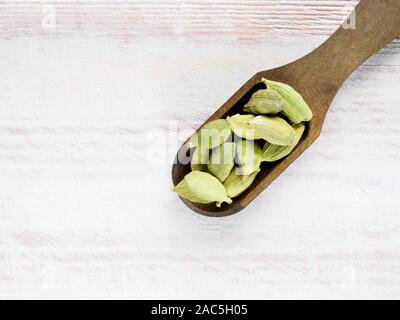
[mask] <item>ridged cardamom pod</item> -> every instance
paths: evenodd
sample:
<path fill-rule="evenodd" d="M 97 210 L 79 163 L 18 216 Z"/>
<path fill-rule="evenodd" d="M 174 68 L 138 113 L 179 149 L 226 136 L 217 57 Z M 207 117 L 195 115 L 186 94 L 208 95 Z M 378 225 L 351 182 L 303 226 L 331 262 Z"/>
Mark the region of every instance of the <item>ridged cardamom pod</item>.
<path fill-rule="evenodd" d="M 283 100 L 281 96 L 275 91 L 268 88 L 268 89 L 259 90 L 253 94 L 249 101 L 244 107 L 244 111 L 249 113 L 258 114 L 276 114 L 282 111 L 284 107 Z"/>
<path fill-rule="evenodd" d="M 249 175 L 260 169 L 260 167 L 262 160 L 262 155 L 263 153 L 261 148 L 257 144 L 252 141 L 246 140 L 242 140 L 237 143 L 237 158 L 236 160 L 239 166 L 235 170 L 238 175 Z"/>
<path fill-rule="evenodd" d="M 189 143 L 190 147 L 200 146 L 203 148 L 213 149 L 221 145 L 230 138 L 232 132 L 228 124 L 227 120 L 223 119 L 212 121 L 206 124 L 197 132 L 190 138 Z"/>
<path fill-rule="evenodd" d="M 279 117 L 257 116 L 249 123 L 254 132 L 255 139 L 263 139 L 273 144 L 280 145 L 290 145 L 294 142 L 295 138 L 295 133 L 293 127 L 290 125 L 283 119 Z"/>
<path fill-rule="evenodd" d="M 184 177 L 184 179 L 172 190 L 175 192 L 181 197 L 195 203 L 208 204 L 216 202 L 217 207 L 219 207 L 225 202 L 231 205 L 232 201 L 227 195 L 225 188 L 223 184 L 215 177 L 208 173 L 199 171 L 192 171 Z"/>
<path fill-rule="evenodd" d="M 302 137 L 305 130 L 305 125 L 302 123 L 294 127 L 296 136 L 295 140 L 292 144 L 288 146 L 284 146 L 274 145 L 267 142 L 263 149 L 263 153 L 262 160 L 268 162 L 272 162 L 277 161 L 285 157 L 291 153 L 297 145 Z"/>
<path fill-rule="evenodd" d="M 279 145 L 289 145 L 294 142 L 295 136 L 294 129 L 283 119 L 276 116 L 271 117 L 265 116 L 243 115 L 238 114 L 227 118 L 230 127 L 235 134 L 243 139 L 252 140 L 263 139 L 271 143 Z"/>
<path fill-rule="evenodd" d="M 227 118 L 228 123 L 232 131 L 238 136 L 242 138 L 250 140 L 254 140 L 254 131 L 251 127 L 250 125 L 251 121 L 256 117 L 253 115 L 243 115 L 237 114 L 237 115 L 230 117 Z"/>
<path fill-rule="evenodd" d="M 191 167 L 192 171 L 202 171 L 207 172 L 207 165 L 209 162 L 209 156 L 210 150 L 205 148 L 197 147 L 194 152 L 191 161 Z"/>
<path fill-rule="evenodd" d="M 237 197 L 247 190 L 252 184 L 260 171 L 260 169 L 250 175 L 245 176 L 239 175 L 237 173 L 235 169 L 234 169 L 229 176 L 225 181 L 224 184 L 228 197 L 231 198 Z"/>
<path fill-rule="evenodd" d="M 231 171 L 234 166 L 235 160 L 235 152 L 236 148 L 235 143 L 225 143 L 212 151 L 212 152 L 208 166 L 208 171 L 222 182 L 224 182 L 229 175 Z"/>
<path fill-rule="evenodd" d="M 288 85 L 283 83 L 268 80 L 263 78 L 262 82 L 266 84 L 267 88 L 271 89 L 275 91 L 280 94 L 283 99 L 284 109 L 283 107 L 282 113 L 292 122 L 296 124 L 306 121 L 310 121 L 313 116 L 312 112 L 308 105 L 303 98 L 295 89 Z"/>

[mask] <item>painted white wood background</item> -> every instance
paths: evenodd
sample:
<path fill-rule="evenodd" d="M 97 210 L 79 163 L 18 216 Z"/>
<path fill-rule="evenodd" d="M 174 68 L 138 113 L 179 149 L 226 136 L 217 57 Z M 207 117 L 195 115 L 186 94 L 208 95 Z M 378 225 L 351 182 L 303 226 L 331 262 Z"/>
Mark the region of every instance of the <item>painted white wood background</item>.
<path fill-rule="evenodd" d="M 400 298 L 400 41 L 395 41 L 358 69 L 346 83 L 333 103 L 320 139 L 251 206 L 238 215 L 222 219 L 211 219 L 191 213 L 169 190 L 171 162 L 179 144 L 255 72 L 287 63 L 313 50 L 333 32 L 356 4 L 356 0 L 223 0 L 217 1 L 185 0 L 151 1 L 0 1 L 0 298 L 320 298 Z"/>

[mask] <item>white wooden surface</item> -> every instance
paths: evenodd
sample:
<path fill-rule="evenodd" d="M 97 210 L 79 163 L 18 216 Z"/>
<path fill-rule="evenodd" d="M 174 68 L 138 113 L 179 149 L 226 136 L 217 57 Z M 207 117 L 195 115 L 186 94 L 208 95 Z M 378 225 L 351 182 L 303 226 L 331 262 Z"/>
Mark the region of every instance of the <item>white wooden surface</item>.
<path fill-rule="evenodd" d="M 290 62 L 315 48 L 331 34 L 357 3 L 353 0 L 266 0 L 176 1 L 0 1 L 0 298 L 390 298 L 400 298 L 400 72 L 400 42 L 396 41 L 367 62 L 348 80 L 332 105 L 321 138 L 277 181 L 244 212 L 225 219 L 210 219 L 192 213 L 169 191 L 171 162 L 178 144 L 251 76 L 256 72 Z"/>

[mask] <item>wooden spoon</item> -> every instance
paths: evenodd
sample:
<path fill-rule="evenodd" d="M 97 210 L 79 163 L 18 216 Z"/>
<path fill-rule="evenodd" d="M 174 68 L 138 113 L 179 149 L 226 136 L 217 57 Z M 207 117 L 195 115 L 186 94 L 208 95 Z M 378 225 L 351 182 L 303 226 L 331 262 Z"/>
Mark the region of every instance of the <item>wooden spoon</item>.
<path fill-rule="evenodd" d="M 275 69 L 259 72 L 253 77 L 241 88 L 219 109 L 205 122 L 221 118 L 225 118 L 243 112 L 243 107 L 253 93 L 261 88 L 266 88 L 260 82 L 261 78 L 265 78 L 286 83 L 295 88 L 304 98 L 312 109 L 314 117 L 309 124 L 305 134 L 298 146 L 289 156 L 282 160 L 271 164 L 263 164 L 262 170 L 254 182 L 251 188 L 239 197 L 230 205 L 224 204 L 221 208 L 217 208 L 215 204 L 207 205 L 198 204 L 182 199 L 187 206 L 198 213 L 209 216 L 220 217 L 235 214 L 244 208 L 251 202 L 266 188 L 294 161 L 313 143 L 320 134 L 325 117 L 329 107 L 338 90 L 355 69 L 384 46 L 398 37 L 400 33 L 400 0 L 361 0 L 355 9 L 356 29 L 340 27 L 329 39 L 313 52 L 302 58 L 292 63 Z M 177 158 L 173 166 L 172 175 L 174 185 L 178 184 L 190 170 L 190 165 L 179 164 Z M 178 152 L 187 152 L 187 141 Z"/>

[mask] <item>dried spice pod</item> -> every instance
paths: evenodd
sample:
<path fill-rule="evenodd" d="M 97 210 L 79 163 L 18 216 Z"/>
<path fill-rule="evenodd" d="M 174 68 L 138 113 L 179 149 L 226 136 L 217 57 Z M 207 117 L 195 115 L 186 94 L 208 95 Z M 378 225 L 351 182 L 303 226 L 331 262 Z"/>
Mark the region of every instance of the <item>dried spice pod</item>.
<path fill-rule="evenodd" d="M 303 98 L 295 89 L 288 85 L 280 82 L 272 81 L 263 78 L 262 81 L 268 88 L 277 92 L 282 97 L 284 106 L 282 113 L 292 122 L 296 124 L 307 121 L 311 120 L 313 116 L 312 112 L 308 105 Z"/>
<path fill-rule="evenodd" d="M 231 129 L 237 136 L 241 138 L 250 140 L 254 140 L 254 131 L 251 127 L 250 122 L 256 117 L 253 115 L 242 115 L 238 114 L 231 117 L 227 117 L 227 121 Z"/>
<path fill-rule="evenodd" d="M 232 132 L 228 123 L 226 119 L 215 120 L 210 122 L 206 124 L 197 132 L 189 139 L 189 147 L 194 147 L 201 146 L 202 148 L 213 149 L 221 145 L 228 140 L 231 136 Z"/>
<path fill-rule="evenodd" d="M 208 173 L 199 171 L 192 171 L 184 177 L 184 179 L 172 190 L 175 192 L 181 197 L 195 203 L 207 204 L 214 203 L 214 201 L 219 208 L 224 202 L 231 204 L 232 200 L 227 196 L 225 188 L 221 182 L 215 177 Z"/>
<path fill-rule="evenodd" d="M 265 116 L 243 115 L 238 114 L 232 117 L 228 117 L 227 120 L 232 131 L 238 136 L 244 139 L 253 140 L 263 139 L 271 143 L 279 145 L 288 145 L 292 144 L 295 138 L 295 134 L 292 126 L 283 119 L 276 116 Z"/>
<path fill-rule="evenodd" d="M 235 153 L 236 147 L 235 143 L 228 142 L 224 144 L 213 150 L 210 159 L 208 166 L 208 171 L 216 177 L 223 183 L 229 175 L 231 171 L 234 166 L 235 160 Z"/>
<path fill-rule="evenodd" d="M 283 119 L 276 116 L 272 117 L 264 116 L 257 116 L 249 123 L 254 132 L 255 139 L 263 139 L 273 144 L 280 145 L 291 145 L 295 139 L 295 133 L 293 127 L 289 124 Z"/>
<path fill-rule="evenodd" d="M 201 171 L 206 172 L 207 170 L 207 164 L 209 163 L 209 159 L 210 149 L 206 148 L 197 147 L 194 152 L 191 161 L 191 170 L 194 171 Z"/>
<path fill-rule="evenodd" d="M 249 175 L 260 169 L 260 166 L 262 162 L 262 148 L 252 141 L 247 140 L 243 140 L 238 142 L 236 147 L 237 153 L 236 161 L 239 166 L 235 170 L 238 175 Z"/>
<path fill-rule="evenodd" d="M 283 100 L 281 96 L 276 91 L 269 89 L 263 89 L 258 91 L 253 94 L 249 101 L 244 107 L 244 111 L 249 113 L 256 114 L 276 114 L 282 111 L 284 107 Z"/>
<path fill-rule="evenodd" d="M 242 176 L 244 175 L 238 175 L 236 171 L 236 169 L 233 169 L 231 173 L 227 179 L 225 180 L 224 184 L 228 197 L 231 198 L 237 197 L 247 190 L 252 184 L 260 171 L 260 169 L 259 169 L 250 175 Z"/>
<path fill-rule="evenodd" d="M 271 162 L 277 161 L 287 156 L 292 152 L 299 142 L 304 133 L 305 129 L 305 125 L 302 123 L 294 127 L 296 137 L 292 144 L 288 146 L 284 146 L 274 145 L 267 142 L 264 147 L 263 152 L 262 161 Z"/>

